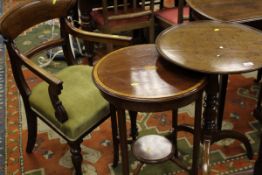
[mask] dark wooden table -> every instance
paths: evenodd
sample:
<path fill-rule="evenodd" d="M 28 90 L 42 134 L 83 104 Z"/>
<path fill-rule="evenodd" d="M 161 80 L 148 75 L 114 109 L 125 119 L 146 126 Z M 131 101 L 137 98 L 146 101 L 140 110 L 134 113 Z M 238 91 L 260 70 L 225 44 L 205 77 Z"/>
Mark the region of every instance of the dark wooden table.
<path fill-rule="evenodd" d="M 219 95 L 219 85 L 218 76 L 223 75 L 227 76 L 228 74 L 248 72 L 256 70 L 262 67 L 262 32 L 250 28 L 240 24 L 234 24 L 211 21 L 198 21 L 170 28 L 160 33 L 156 40 L 157 49 L 164 58 L 177 65 L 192 70 L 202 72 L 208 74 L 207 96 L 205 100 L 204 123 L 204 138 L 207 148 L 205 153 L 209 152 L 210 143 L 212 143 L 225 138 L 234 138 L 241 141 L 246 146 L 248 158 L 252 158 L 252 148 L 247 138 L 238 132 L 231 130 L 221 130 L 217 124 L 217 120 L 220 106 Z M 205 163 L 208 164 L 208 158 Z"/>
<path fill-rule="evenodd" d="M 96 85 L 100 90 L 105 99 L 109 101 L 111 105 L 115 107 L 117 111 L 120 142 L 122 157 L 123 175 L 129 175 L 129 164 L 127 148 L 126 121 L 125 110 L 141 112 L 158 112 L 162 111 L 173 110 L 177 112 L 177 108 L 184 106 L 196 100 L 197 108 L 195 115 L 196 116 L 195 127 L 200 129 L 201 121 L 201 115 L 202 93 L 206 84 L 205 78 L 203 74 L 193 73 L 192 72 L 170 64 L 159 56 L 154 44 L 146 44 L 127 47 L 113 52 L 107 55 L 96 64 L 93 71 L 93 78 Z M 192 166 L 191 174 L 195 174 L 198 170 L 198 163 L 200 132 L 194 132 L 193 162 L 196 161 Z"/>
<path fill-rule="evenodd" d="M 200 14 L 200 19 L 203 18 L 227 22 L 236 22 L 246 24 L 259 29 L 262 30 L 262 0 L 221 0 L 217 1 L 211 0 L 185 0 L 192 9 L 192 15 L 196 11 L 195 17 L 198 18 Z M 255 168 L 255 174 L 262 174 L 262 140 L 261 140 L 258 160 L 257 160 Z M 262 121 L 262 114 L 256 109 L 254 112 L 254 116 L 260 121 Z M 221 107 L 219 117 L 221 121 L 223 114 L 223 108 Z M 258 81 L 262 73 L 261 68 L 258 72 Z M 223 81 L 226 87 L 227 82 L 226 77 Z M 224 99 L 227 90 L 224 90 L 224 95 Z M 261 136 L 262 139 L 262 133 Z"/>
<path fill-rule="evenodd" d="M 186 0 L 186 1 L 191 8 L 195 11 L 207 18 L 210 19 L 221 21 L 234 22 L 242 22 L 240 23 L 252 21 L 262 20 L 262 1 L 260 0 Z"/>

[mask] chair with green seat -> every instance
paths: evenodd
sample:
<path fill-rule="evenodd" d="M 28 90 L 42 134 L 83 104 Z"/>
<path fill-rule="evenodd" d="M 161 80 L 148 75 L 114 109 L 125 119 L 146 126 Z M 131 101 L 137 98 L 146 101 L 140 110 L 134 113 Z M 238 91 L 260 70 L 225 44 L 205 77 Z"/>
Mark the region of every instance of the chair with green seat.
<path fill-rule="evenodd" d="M 77 175 L 82 174 L 81 166 L 82 158 L 80 145 L 84 137 L 110 116 L 110 108 L 93 83 L 91 75 L 92 71 L 92 67 L 85 65 L 76 65 L 77 61 L 74 57 L 69 40 L 69 34 L 76 37 L 89 41 L 96 42 L 110 43 L 118 45 L 129 45 L 131 38 L 122 36 L 93 33 L 80 30 L 74 27 L 68 16 L 72 13 L 77 0 L 57 0 L 54 5 L 51 0 L 32 0 L 20 3 L 5 13 L 0 20 L 0 33 L 3 37 L 9 54 L 12 70 L 15 81 L 23 100 L 26 114 L 28 131 L 28 138 L 26 152 L 31 153 L 36 142 L 37 132 L 37 118 L 39 118 L 59 134 L 63 138 L 68 142 L 72 156 L 72 161 Z M 15 39 L 25 31 L 36 25 L 51 19 L 59 19 L 60 25 L 60 38 L 58 38 L 44 42 L 25 52 L 18 49 L 15 43 Z M 58 46 L 62 46 L 65 59 L 69 66 L 68 66 L 56 74 L 48 72 L 32 61 L 31 58 L 40 52 Z M 29 70 L 44 81 L 31 88 L 27 83 L 23 73 L 25 69 Z M 115 147 L 116 140 L 116 134 L 113 134 L 113 143 Z M 116 128 L 112 122 L 112 129 Z M 114 114 L 112 120 L 114 119 Z"/>

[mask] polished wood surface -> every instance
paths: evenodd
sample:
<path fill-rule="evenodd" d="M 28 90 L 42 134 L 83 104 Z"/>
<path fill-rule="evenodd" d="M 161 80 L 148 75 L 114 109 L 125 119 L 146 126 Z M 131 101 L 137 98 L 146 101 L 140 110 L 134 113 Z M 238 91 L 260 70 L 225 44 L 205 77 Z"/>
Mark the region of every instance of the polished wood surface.
<path fill-rule="evenodd" d="M 173 153 L 174 148 L 171 141 L 164 137 L 165 136 L 155 135 L 145 135 L 136 140 L 132 145 L 131 149 L 135 158 L 141 162 L 137 167 L 133 174 L 138 175 L 144 163 L 151 164 L 163 163 L 164 162 L 171 159 L 172 158 L 174 154 Z"/>
<path fill-rule="evenodd" d="M 121 49 L 107 55 L 99 62 L 97 64 L 94 69 L 94 79 L 103 91 L 110 93 L 119 98 L 126 99 L 137 102 L 150 101 L 165 101 L 180 97 L 189 93 L 194 93 L 194 90 L 202 86 L 204 81 L 199 74 L 194 74 L 190 78 L 186 72 L 178 67 L 168 66 L 167 63 L 162 61 L 155 49 L 154 45 L 149 46 L 145 45 L 143 46 L 130 46 L 127 48 Z"/>
<path fill-rule="evenodd" d="M 177 157 L 171 158 L 177 165 L 190 172 L 190 174 L 197 174 L 198 170 L 199 153 L 200 145 L 202 98 L 202 93 L 206 84 L 206 77 L 202 74 L 186 70 L 171 64 L 160 57 L 154 44 L 146 44 L 141 45 L 130 46 L 113 52 L 107 55 L 96 64 L 93 70 L 93 78 L 96 85 L 101 92 L 105 99 L 109 101 L 111 105 L 115 107 L 117 111 L 120 143 L 122 160 L 122 174 L 127 175 L 129 174 L 129 167 L 127 147 L 126 121 L 125 110 L 141 112 L 157 112 L 169 110 L 172 110 L 173 114 L 173 122 L 172 126 L 174 130 L 172 134 L 174 148 L 177 148 L 177 132 L 182 130 L 193 133 L 194 137 L 193 150 L 193 158 L 191 166 L 186 165 Z M 177 123 L 178 114 L 177 116 L 178 108 L 189 104 L 196 101 L 195 109 L 194 130 L 186 130 Z"/>
<path fill-rule="evenodd" d="M 250 71 L 259 69 L 262 64 L 262 32 L 250 28 L 240 24 L 233 24 L 211 21 L 199 21 L 170 28 L 162 32 L 158 37 L 156 41 L 157 48 L 163 57 L 177 65 L 193 70 L 201 72 L 220 74 L 237 73 Z"/>
<path fill-rule="evenodd" d="M 260 20 L 262 20 L 262 1 L 260 0 L 186 0 L 186 1 L 190 7 L 194 9 L 195 11 L 209 19 L 224 21 L 245 22 Z"/>

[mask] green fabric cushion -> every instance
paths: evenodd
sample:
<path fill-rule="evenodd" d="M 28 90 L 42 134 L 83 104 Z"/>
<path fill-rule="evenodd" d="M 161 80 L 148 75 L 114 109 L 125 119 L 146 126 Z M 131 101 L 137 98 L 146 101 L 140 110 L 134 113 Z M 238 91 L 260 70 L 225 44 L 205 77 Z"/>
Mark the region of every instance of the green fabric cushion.
<path fill-rule="evenodd" d="M 101 95 L 99 91 L 93 83 L 91 74 L 93 69 L 89 66 L 81 65 L 77 65 L 75 66 L 70 66 L 64 69 L 56 75 L 60 79 L 63 81 L 63 89 L 61 94 L 59 97 L 68 114 L 68 119 L 65 123 L 60 123 L 55 117 L 54 113 L 54 109 L 51 103 L 48 93 L 48 83 L 43 82 L 34 87 L 30 96 L 29 101 L 34 111 L 35 111 L 45 117 L 46 121 L 54 126 L 66 137 L 70 140 L 73 141 L 79 138 L 85 131 L 89 129 L 93 126 L 100 120 L 106 116 L 109 112 L 109 106 L 108 104 Z"/>

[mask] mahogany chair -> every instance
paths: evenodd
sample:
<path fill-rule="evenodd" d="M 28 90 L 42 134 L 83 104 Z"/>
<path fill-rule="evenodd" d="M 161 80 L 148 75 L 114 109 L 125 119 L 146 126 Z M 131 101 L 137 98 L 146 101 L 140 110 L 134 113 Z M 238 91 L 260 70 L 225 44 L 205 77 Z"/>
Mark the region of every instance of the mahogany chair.
<path fill-rule="evenodd" d="M 101 32 L 106 33 L 116 33 L 128 31 L 133 31 L 137 29 L 147 28 L 149 33 L 149 42 L 152 43 L 154 42 L 154 0 L 147 0 L 149 1 L 141 0 L 102 0 L 102 8 L 100 9 L 94 10 L 91 12 L 91 16 L 97 27 Z M 149 4 L 146 3 L 149 2 Z"/>
<path fill-rule="evenodd" d="M 162 7 L 159 11 L 155 12 L 155 20 L 158 25 L 162 28 L 166 28 L 177 24 L 183 23 L 184 20 L 189 20 L 189 11 L 190 11 L 188 6 L 185 6 L 185 0 L 174 0 L 174 7 L 170 8 L 164 7 L 164 5 L 159 6 Z M 162 4 L 164 1 L 162 0 Z"/>
<path fill-rule="evenodd" d="M 116 35 L 101 34 L 83 31 L 74 27 L 68 16 L 73 12 L 72 10 L 76 3 L 76 0 L 57 0 L 54 5 L 51 0 L 33 0 L 21 3 L 6 12 L 0 19 L 0 33 L 3 37 L 9 54 L 13 74 L 15 81 L 23 100 L 26 114 L 28 131 L 28 138 L 26 152 L 31 153 L 36 142 L 37 132 L 37 118 L 42 120 L 68 142 L 72 156 L 72 161 L 77 175 L 82 174 L 81 166 L 82 158 L 80 145 L 84 137 L 109 117 L 110 113 L 110 108 L 108 104 L 100 94 L 98 90 L 93 83 L 91 75 L 92 71 L 92 67 L 85 65 L 75 65 L 77 62 L 73 55 L 69 41 L 69 34 L 76 37 L 89 41 L 96 42 L 110 43 L 122 45 L 129 45 L 131 37 L 124 37 Z M 24 52 L 18 49 L 15 43 L 15 39 L 27 29 L 40 23 L 57 18 L 60 20 L 60 38 L 55 39 L 42 43 L 28 51 Z M 65 68 L 56 74 L 48 72 L 36 64 L 30 59 L 38 53 L 57 46 L 62 46 L 65 58 L 69 66 Z M 23 74 L 25 68 L 43 80 L 33 88 L 28 85 Z"/>

